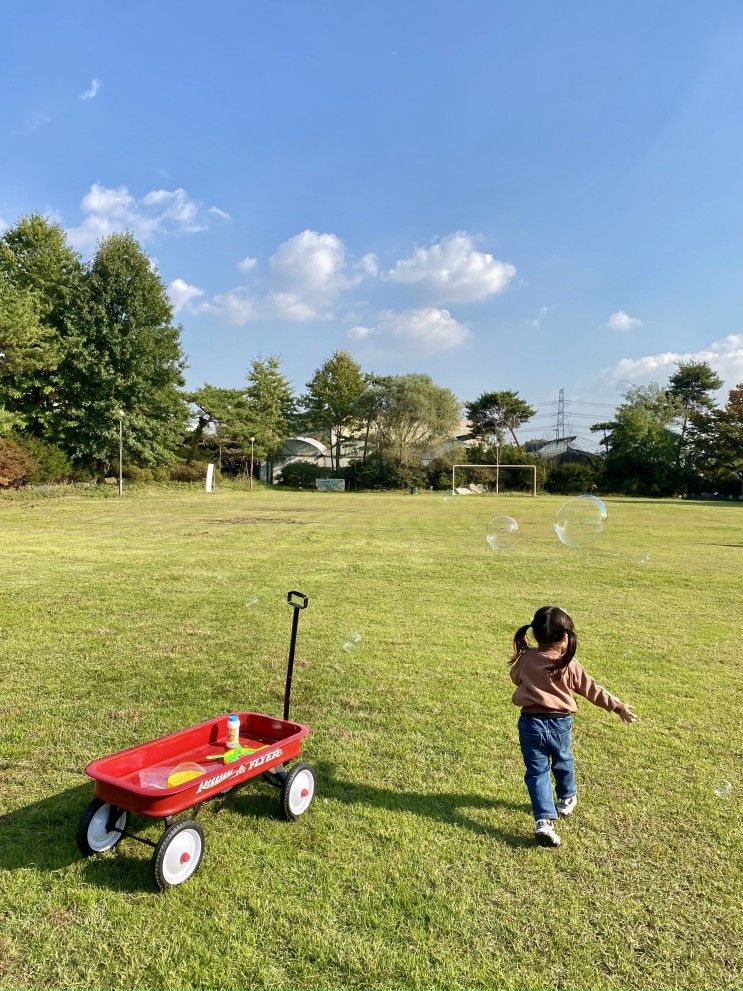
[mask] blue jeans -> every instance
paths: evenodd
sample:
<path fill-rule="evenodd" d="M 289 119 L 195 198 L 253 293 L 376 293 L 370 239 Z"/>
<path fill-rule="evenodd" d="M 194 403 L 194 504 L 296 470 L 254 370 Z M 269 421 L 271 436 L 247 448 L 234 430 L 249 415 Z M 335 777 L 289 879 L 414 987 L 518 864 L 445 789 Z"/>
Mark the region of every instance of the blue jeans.
<path fill-rule="evenodd" d="M 557 814 L 553 798 L 550 771 L 554 777 L 558 800 L 564 800 L 577 794 L 571 745 L 572 715 L 556 716 L 545 716 L 522 714 L 518 721 L 519 741 L 526 768 L 525 781 L 531 801 L 535 819 L 556 820 Z"/>

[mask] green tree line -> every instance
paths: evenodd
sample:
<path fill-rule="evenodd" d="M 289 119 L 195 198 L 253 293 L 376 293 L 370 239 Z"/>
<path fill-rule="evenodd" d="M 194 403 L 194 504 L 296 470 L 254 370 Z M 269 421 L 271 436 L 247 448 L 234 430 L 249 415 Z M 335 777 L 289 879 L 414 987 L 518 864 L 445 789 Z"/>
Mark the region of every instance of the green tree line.
<path fill-rule="evenodd" d="M 337 350 L 313 373 L 300 394 L 295 393 L 276 355 L 253 358 L 240 388 L 226 388 L 206 383 L 191 392 L 184 389 L 185 358 L 171 303 L 159 273 L 131 234 L 112 234 L 101 241 L 93 258 L 85 263 L 68 244 L 63 229 L 41 215 L 25 216 L 0 236 L 0 485 L 68 479 L 104 479 L 118 464 L 120 424 L 125 438 L 125 470 L 132 476 L 202 479 L 204 460 L 215 460 L 225 474 L 242 475 L 266 461 L 272 465 L 288 437 L 307 434 L 328 446 L 332 472 L 345 475 L 355 486 L 393 487 L 411 484 L 450 485 L 452 461 L 537 463 L 540 484 L 556 491 L 580 491 L 591 487 L 653 496 L 705 490 L 737 491 L 736 470 L 743 468 L 743 385 L 731 391 L 727 405 L 718 408 L 713 397 L 723 384 L 706 363 L 681 362 L 666 385 L 629 389 L 613 420 L 595 424 L 604 456 L 562 466 L 541 460 L 518 436 L 537 411 L 514 390 L 488 391 L 463 406 L 452 392 L 422 374 L 383 376 L 365 372 L 347 351 Z M 451 443 L 464 414 L 474 443 L 464 451 Z M 284 481 L 311 481 L 312 465 L 288 466 Z M 507 487 L 525 484 L 523 473 L 502 479 Z"/>

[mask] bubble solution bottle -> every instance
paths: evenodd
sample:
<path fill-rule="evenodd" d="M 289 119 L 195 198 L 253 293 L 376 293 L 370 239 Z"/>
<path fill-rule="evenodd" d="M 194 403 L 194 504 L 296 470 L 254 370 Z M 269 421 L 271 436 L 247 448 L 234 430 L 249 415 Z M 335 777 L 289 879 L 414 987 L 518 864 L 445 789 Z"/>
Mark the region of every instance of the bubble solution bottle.
<path fill-rule="evenodd" d="M 239 718 L 236 714 L 232 714 L 228 717 L 227 726 L 226 748 L 233 749 L 240 746 L 239 736 L 240 726 L 240 722 Z"/>

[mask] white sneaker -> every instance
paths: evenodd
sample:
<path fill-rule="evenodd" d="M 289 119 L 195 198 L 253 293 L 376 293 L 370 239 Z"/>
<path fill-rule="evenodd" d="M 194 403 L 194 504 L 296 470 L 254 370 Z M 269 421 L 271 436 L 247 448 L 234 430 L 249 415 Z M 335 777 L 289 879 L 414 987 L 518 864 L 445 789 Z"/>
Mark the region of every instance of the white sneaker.
<path fill-rule="evenodd" d="M 558 847 L 561 843 L 560 836 L 556 833 L 552 820 L 541 819 L 537 821 L 535 835 L 538 843 L 543 846 Z"/>
<path fill-rule="evenodd" d="M 560 817 L 567 817 L 571 815 L 577 804 L 577 795 L 575 795 L 559 801 L 556 804 L 556 808 L 557 812 Z"/>

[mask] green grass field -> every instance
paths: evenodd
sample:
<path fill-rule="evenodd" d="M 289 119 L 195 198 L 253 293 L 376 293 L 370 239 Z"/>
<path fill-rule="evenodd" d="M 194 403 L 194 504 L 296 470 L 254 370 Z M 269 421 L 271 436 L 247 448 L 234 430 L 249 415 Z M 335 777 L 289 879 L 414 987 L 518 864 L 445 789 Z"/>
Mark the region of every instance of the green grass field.
<path fill-rule="evenodd" d="M 38 988 L 740 988 L 743 984 L 741 873 L 743 506 L 609 499 L 609 526 L 601 544 L 581 553 L 561 546 L 549 526 L 560 498 L 369 495 L 166 491 L 115 498 L 0 499 L 2 571 L 0 745 L 0 987 Z M 309 593 L 311 606 L 301 617 L 293 715 L 313 728 L 303 754 L 318 769 L 318 797 L 309 812 L 293 825 L 278 818 L 278 792 L 260 783 L 229 795 L 222 813 L 201 811 L 207 849 L 200 872 L 185 885 L 158 896 L 150 881 L 150 849 L 125 839 L 113 852 L 83 861 L 75 847 L 76 820 L 93 793 L 82 768 L 94 758 L 236 708 L 280 713 L 291 612 L 284 599 L 290 587 Z M 633 727 L 581 701 L 574 733 L 580 803 L 557 851 L 534 847 L 507 669 L 512 631 L 548 601 L 571 611 L 581 640 L 578 657 L 596 678 L 639 711 Z M 520 543 L 510 555 L 496 555 L 484 544 L 485 524 L 496 513 L 511 513 L 520 523 Z M 362 633 L 362 649 L 346 654 L 341 640 L 350 629 Z M 714 795 L 722 780 L 733 784 L 727 798 Z"/>

